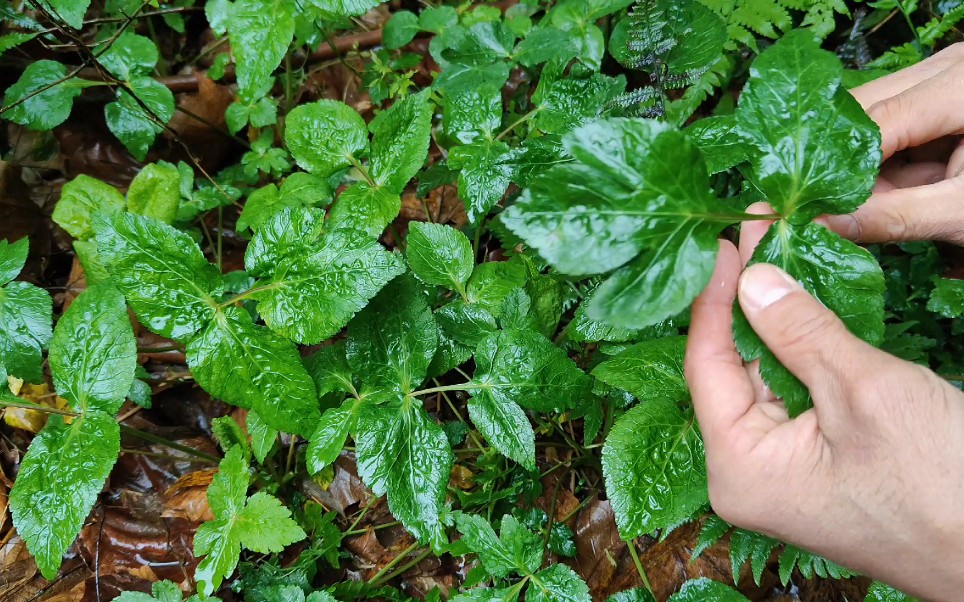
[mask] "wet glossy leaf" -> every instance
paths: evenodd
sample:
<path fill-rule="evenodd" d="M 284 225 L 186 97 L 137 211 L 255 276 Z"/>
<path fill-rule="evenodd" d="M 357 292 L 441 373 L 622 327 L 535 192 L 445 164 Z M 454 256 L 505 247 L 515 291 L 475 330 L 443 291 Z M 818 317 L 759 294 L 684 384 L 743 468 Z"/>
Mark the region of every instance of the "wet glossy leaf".
<path fill-rule="evenodd" d="M 756 149 L 747 175 L 760 194 L 780 213 L 801 224 L 824 213 L 849 213 L 867 199 L 875 182 L 881 158 L 879 129 L 841 84 L 843 70 L 840 61 L 831 53 L 821 50 L 809 30 L 799 30 L 790 33 L 762 54 L 751 66 L 750 79 L 741 95 L 737 119 L 741 133 Z"/>
<path fill-rule="evenodd" d="M 123 592 L 118 597 L 114 598 L 113 602 L 182 602 L 183 596 L 181 591 L 177 584 L 171 581 L 163 580 L 165 581 L 158 581 L 152 584 L 152 594 L 134 591 Z M 200 602 L 199 596 L 191 596 L 186 602 Z M 219 598 L 212 597 L 207 600 L 219 601 Z"/>
<path fill-rule="evenodd" d="M 344 446 L 350 430 L 354 430 L 355 419 L 353 415 L 356 401 L 352 399 L 345 402 L 339 407 L 329 409 L 322 415 L 314 432 L 309 439 L 309 443 L 306 453 L 306 461 L 309 472 L 316 474 L 334 462 L 340 454 Z"/>
<path fill-rule="evenodd" d="M 329 13 L 335 16 L 343 17 L 358 16 L 363 14 L 381 4 L 385 0 L 306 0 L 309 4 Z"/>
<path fill-rule="evenodd" d="M 519 590 L 514 588 L 497 588 L 477 587 L 460 593 L 451 599 L 454 602 L 517 602 L 519 595 Z"/>
<path fill-rule="evenodd" d="M 109 129 L 138 161 L 144 160 L 157 135 L 162 132 L 174 114 L 175 104 L 172 92 L 164 85 L 150 76 L 134 76 L 128 83 L 130 90 L 119 89 L 117 93 L 118 100 L 105 106 L 105 117 Z"/>
<path fill-rule="evenodd" d="M 49 130 L 63 123 L 70 115 L 74 99 L 81 94 L 85 85 L 81 80 L 67 79 L 68 69 L 58 62 L 50 60 L 41 60 L 33 63 L 26 68 L 19 80 L 7 89 L 3 98 L 4 107 L 13 107 L 3 112 L 4 118 L 34 130 Z"/>
<path fill-rule="evenodd" d="M 505 301 L 512 293 L 525 285 L 526 279 L 526 269 L 521 263 L 514 261 L 504 261 L 502 262 L 487 262 L 476 266 L 469 281 L 466 292 L 466 301 L 471 304 L 477 305 L 496 317 L 500 315 Z"/>
<path fill-rule="evenodd" d="M 318 395 L 322 397 L 332 392 L 355 393 L 352 372 L 347 360 L 346 349 L 346 344 L 344 340 L 340 340 L 319 350 L 313 354 L 305 358 L 304 362 L 306 369 L 311 376 L 315 383 Z"/>
<path fill-rule="evenodd" d="M 42 382 L 42 351 L 46 349 L 52 335 L 52 299 L 46 291 L 26 282 L 15 281 L 9 283 L 0 290 L 0 356 L 8 374 L 33 383 Z"/>
<path fill-rule="evenodd" d="M 92 410 L 67 425 L 59 415 L 51 415 L 46 426 L 33 441 L 22 461 L 9 501 L 14 523 L 20 536 L 24 539 L 42 574 L 49 580 L 54 579 L 61 564 L 62 557 L 79 533 L 118 456 L 120 443 L 119 428 L 113 417 L 98 410 Z"/>
<path fill-rule="evenodd" d="M 383 42 L 386 48 L 393 50 L 401 48 L 411 42 L 419 32 L 419 17 L 415 14 L 409 11 L 402 10 L 394 13 L 384 27 L 383 34 Z"/>
<path fill-rule="evenodd" d="M 649 590 L 642 588 L 637 588 L 623 591 L 608 597 L 605 602 L 657 602 L 653 595 Z"/>
<path fill-rule="evenodd" d="M 448 542 L 440 516 L 453 459 L 448 439 L 440 426 L 428 416 L 417 401 L 407 397 L 403 400 L 383 405 L 366 404 L 359 412 L 358 432 L 355 438 L 359 474 L 376 495 L 387 495 L 389 510 L 415 537 L 437 549 Z"/>
<path fill-rule="evenodd" d="M 946 318 L 956 318 L 964 316 L 964 280 L 954 280 L 942 278 L 936 281 L 934 289 L 927 305 L 928 310 L 937 313 Z"/>
<path fill-rule="evenodd" d="M 363 181 L 351 186 L 339 195 L 329 214 L 330 228 L 339 228 L 354 229 L 364 233 L 373 238 L 377 238 L 398 215 L 402 205 L 400 195 L 381 187 L 372 187 Z"/>
<path fill-rule="evenodd" d="M 503 59 L 511 58 L 515 43 L 515 36 L 501 21 L 489 21 L 474 24 L 467 29 L 456 45 L 443 53 L 444 59 L 457 63 L 473 65 L 485 65 Z"/>
<path fill-rule="evenodd" d="M 98 58 L 101 64 L 113 75 L 123 81 L 129 81 L 136 75 L 150 74 L 159 60 L 159 53 L 157 47 L 151 39 L 127 31 L 119 36 Z"/>
<path fill-rule="evenodd" d="M 486 391 L 481 391 L 470 399 L 467 405 L 468 411 L 473 424 L 491 445 L 500 453 L 530 470 L 535 469 L 535 434 L 527 416 L 518 404 L 500 399 Z"/>
<path fill-rule="evenodd" d="M 485 216 L 504 196 L 512 179 L 515 169 L 513 162 L 519 152 L 498 140 L 486 140 L 480 139 L 471 144 L 457 147 L 450 151 L 448 164 L 451 168 L 460 170 L 458 184 L 459 196 L 465 204 L 470 222 L 475 223 Z"/>
<path fill-rule="evenodd" d="M 127 207 L 130 212 L 155 219 L 170 225 L 175 219 L 180 201 L 180 174 L 175 166 L 167 163 L 157 163 L 145 166 L 132 181 L 128 190 L 127 199 Z"/>
<path fill-rule="evenodd" d="M 870 253 L 823 227 L 812 223 L 797 227 L 781 220 L 772 226 L 754 253 L 751 263 L 765 262 L 779 266 L 796 279 L 828 308 L 837 314 L 852 333 L 873 345 L 881 345 L 884 333 L 884 274 Z M 810 407 L 809 393 L 800 381 L 787 370 L 765 346 L 749 325 L 741 311 L 737 309 L 734 319 L 734 331 L 737 347 L 748 362 L 759 358 L 761 375 L 775 395 L 782 398 L 791 416 L 796 416 Z"/>
<path fill-rule="evenodd" d="M 702 152 L 707 164 L 708 173 L 713 174 L 725 171 L 747 161 L 750 156 L 749 147 L 740 130 L 735 115 L 711 117 L 699 120 L 691 126 L 687 130 Z"/>
<path fill-rule="evenodd" d="M 264 289 L 252 295 L 259 302 L 258 310 L 267 325 L 273 330 L 303 344 L 315 344 L 335 334 L 389 282 L 405 270 L 399 255 L 390 252 L 365 234 L 350 230 L 334 230 L 320 235 L 315 244 L 303 249 L 299 246 L 272 245 L 273 240 L 256 247 L 253 241 L 246 257 L 246 267 L 251 275 L 260 277 L 256 287 Z M 285 210 L 270 221 L 280 224 L 292 220 L 294 212 L 308 212 L 303 209 Z M 260 256 L 253 256 L 263 249 L 280 259 L 269 270 Z M 255 236 L 255 240 L 274 227 L 269 223 Z"/>
<path fill-rule="evenodd" d="M 503 112 L 501 90 L 493 85 L 485 85 L 468 90 L 447 93 L 443 101 L 443 124 L 446 135 L 462 144 L 470 144 L 479 138 L 492 139 L 501 125 Z"/>
<path fill-rule="evenodd" d="M 99 255 L 111 273 L 112 280 L 121 291 L 140 322 L 157 334 L 177 340 L 186 340 L 214 317 L 216 304 L 214 300 L 221 294 L 223 285 L 221 276 L 216 267 L 207 262 L 197 245 L 189 236 L 156 220 L 128 213 L 119 213 L 112 216 L 95 217 L 93 226 L 96 233 Z"/>
<path fill-rule="evenodd" d="M 75 411 L 82 413 L 90 409 L 100 410 L 108 414 L 116 413 L 131 389 L 137 364 L 137 345 L 123 296 L 111 285 L 104 284 L 88 289 L 73 302 L 58 322 L 50 344 L 49 362 L 57 394 L 67 400 Z"/>
<path fill-rule="evenodd" d="M 90 0 L 39 0 L 41 5 L 55 17 L 58 18 L 71 27 L 78 30 L 82 28 L 85 14 L 90 4 Z"/>
<path fill-rule="evenodd" d="M 679 410 L 678 399 L 654 397 L 643 401 L 617 420 L 606 440 L 603 450 L 603 467 L 607 493 L 611 501 L 621 537 L 626 541 L 679 523 L 708 502 L 703 443 L 692 411 Z"/>
<path fill-rule="evenodd" d="M 542 412 L 557 412 L 574 407 L 591 394 L 591 380 L 565 353 L 540 334 L 531 331 L 515 330 L 506 330 L 492 336 L 481 343 L 476 351 L 476 372 L 470 386 L 474 396 L 488 395 L 499 405 L 518 404 L 526 408 Z"/>
<path fill-rule="evenodd" d="M 194 554 L 204 556 L 195 573 L 199 592 L 207 596 L 219 587 L 222 580 L 233 573 L 238 561 L 242 547 L 260 553 L 281 552 L 285 546 L 305 538 L 306 534 L 291 517 L 290 511 L 276 498 L 264 492 L 258 492 L 250 497 L 246 495 L 249 483 L 248 464 L 240 447 L 232 447 L 225 455 L 208 491 L 208 499 L 216 520 L 206 522 L 198 528 L 194 542 Z"/>
<path fill-rule="evenodd" d="M 435 313 L 436 321 L 442 333 L 449 338 L 473 349 L 478 346 L 481 342 L 496 331 L 498 327 L 495 319 L 490 312 L 478 304 L 470 304 L 460 300 L 456 300 L 438 309 Z"/>
<path fill-rule="evenodd" d="M 726 225 L 739 220 L 741 215 L 711 195 L 708 176 L 699 150 L 682 132 L 655 121 L 613 119 L 584 126 L 564 138 L 564 145 L 577 161 L 559 165 L 533 180 L 518 202 L 501 215 L 504 224 L 537 250 L 539 254 L 563 274 L 576 275 L 602 274 L 621 267 L 595 290 L 587 310 L 590 318 L 619 328 L 641 328 L 669 318 L 684 310 L 701 291 L 710 277 L 718 247 L 716 236 Z"/>
<path fill-rule="evenodd" d="M 531 67 L 551 61 L 566 62 L 578 54 L 578 47 L 573 43 L 569 34 L 559 29 L 547 27 L 537 27 L 528 33 L 525 38 L 515 48 L 513 54 L 516 61 L 524 66 Z"/>
<path fill-rule="evenodd" d="M 124 196 L 114 187 L 97 179 L 81 174 L 62 187 L 61 196 L 54 210 L 52 219 L 74 238 L 85 240 L 91 238 L 94 234 L 91 222 L 94 213 L 112 214 L 123 210 L 125 206 Z"/>
<path fill-rule="evenodd" d="M 627 391 L 643 403 L 647 403 L 651 400 L 683 401 L 689 398 L 689 392 L 683 371 L 683 361 L 686 345 L 686 336 L 660 338 L 633 345 L 615 356 L 599 364 L 592 372 L 597 379 L 614 387 Z"/>
<path fill-rule="evenodd" d="M 308 437 L 313 431 L 320 415 L 318 400 L 313 383 L 302 365 L 300 356 L 294 344 L 266 328 L 255 325 L 246 311 L 236 307 L 229 307 L 218 312 L 200 334 L 189 342 L 186 349 L 187 363 L 199 385 L 213 396 L 241 407 L 253 408 L 267 425 L 279 430 Z"/>
<path fill-rule="evenodd" d="M 526 575 L 536 571 L 542 563 L 543 555 L 543 545 L 540 536 L 530 531 L 512 515 L 503 515 L 501 533 L 498 537 L 487 520 L 481 516 L 460 512 L 455 515 L 456 527 L 462 535 L 462 541 L 470 550 L 478 555 L 487 573 L 497 578 L 503 579 L 514 573 Z"/>
<path fill-rule="evenodd" d="M 422 287 L 411 276 L 397 279 L 384 288 L 360 314 L 349 324 L 347 349 L 348 363 L 366 387 L 405 394 L 412 392 L 423 382 L 438 346 L 438 333 L 435 321 Z"/>
<path fill-rule="evenodd" d="M 918 602 L 917 599 L 909 596 L 880 582 L 875 581 L 871 585 L 864 602 Z"/>
<path fill-rule="evenodd" d="M 418 222 L 411 222 L 409 229 L 406 250 L 406 257 L 415 275 L 426 284 L 443 286 L 451 290 L 464 292 L 466 283 L 471 275 L 475 265 L 471 243 L 461 231 L 446 225 Z"/>
<path fill-rule="evenodd" d="M 272 73 L 281 63 L 295 34 L 294 4 L 277 0 L 237 0 L 230 9 L 226 23 L 237 68 L 237 76 L 241 95 L 253 100 L 263 96 L 270 86 Z"/>
<path fill-rule="evenodd" d="M 526 596 L 527 602 L 588 602 L 592 601 L 587 584 L 572 568 L 563 564 L 555 564 L 534 574 Z"/>
<path fill-rule="evenodd" d="M 286 118 L 285 139 L 288 149 L 300 167 L 320 177 L 327 177 L 351 165 L 355 156 L 368 147 L 368 132 L 366 124 L 359 114 L 343 103 L 331 100 L 320 100 L 311 104 L 301 105 L 291 111 Z"/>
<path fill-rule="evenodd" d="M 704 602 L 710 600 L 714 602 L 748 602 L 748 598 L 725 584 L 705 578 L 700 578 L 685 582 L 679 591 L 669 598 L 668 602 Z"/>
<path fill-rule="evenodd" d="M 426 161 L 432 125 L 433 106 L 429 99 L 429 90 L 417 94 L 410 95 L 397 102 L 388 110 L 378 115 L 370 126 L 373 134 L 370 157 L 370 170 L 372 178 L 381 186 L 394 193 L 401 193 L 409 182 L 418 172 Z"/>
<path fill-rule="evenodd" d="M 271 450 L 279 434 L 279 430 L 269 427 L 256 411 L 250 410 L 248 414 L 246 424 L 248 432 L 251 438 L 251 443 L 252 453 L 259 463 L 263 463 Z"/>
<path fill-rule="evenodd" d="M 562 67 L 546 68 L 532 99 L 538 110 L 534 123 L 537 128 L 548 134 L 559 134 L 567 132 L 597 117 L 605 106 L 613 99 L 624 91 L 626 84 L 625 77 L 612 78 L 581 66 L 574 66 L 566 76 L 562 75 Z"/>
<path fill-rule="evenodd" d="M 27 260 L 29 249 L 29 239 L 25 237 L 11 244 L 6 240 L 0 240 L 0 286 L 3 286 L 18 276 L 23 268 Z"/>

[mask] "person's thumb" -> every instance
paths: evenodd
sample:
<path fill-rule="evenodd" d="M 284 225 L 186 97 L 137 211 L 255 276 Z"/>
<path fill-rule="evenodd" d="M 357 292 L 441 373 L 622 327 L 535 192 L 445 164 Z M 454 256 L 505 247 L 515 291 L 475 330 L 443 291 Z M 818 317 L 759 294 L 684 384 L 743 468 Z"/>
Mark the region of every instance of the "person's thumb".
<path fill-rule="evenodd" d="M 838 397 L 839 385 L 868 352 L 874 350 L 849 332 L 840 319 L 813 297 L 797 282 L 785 272 L 770 264 L 755 264 L 744 271 L 739 284 L 739 303 L 751 326 L 781 363 L 802 381 L 811 391 L 814 398 Z"/>
<path fill-rule="evenodd" d="M 826 221 L 831 229 L 845 237 L 859 242 L 873 243 L 938 240 L 964 245 L 964 177 L 957 177 L 929 185 L 878 192 L 874 194 L 852 215 L 827 216 Z"/>

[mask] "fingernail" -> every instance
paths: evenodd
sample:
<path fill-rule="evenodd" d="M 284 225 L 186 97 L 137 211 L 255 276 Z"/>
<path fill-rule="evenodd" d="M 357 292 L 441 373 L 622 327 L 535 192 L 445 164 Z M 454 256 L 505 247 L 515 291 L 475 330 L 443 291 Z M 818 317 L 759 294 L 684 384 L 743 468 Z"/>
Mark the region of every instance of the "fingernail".
<path fill-rule="evenodd" d="M 860 234 L 860 225 L 857 219 L 852 215 L 831 215 L 826 218 L 828 224 L 832 230 L 850 240 L 856 240 Z"/>
<path fill-rule="evenodd" d="M 783 271 L 769 264 L 758 264 L 747 268 L 741 277 L 739 288 L 740 302 L 745 311 L 760 311 L 775 303 L 799 287 L 798 283 Z"/>

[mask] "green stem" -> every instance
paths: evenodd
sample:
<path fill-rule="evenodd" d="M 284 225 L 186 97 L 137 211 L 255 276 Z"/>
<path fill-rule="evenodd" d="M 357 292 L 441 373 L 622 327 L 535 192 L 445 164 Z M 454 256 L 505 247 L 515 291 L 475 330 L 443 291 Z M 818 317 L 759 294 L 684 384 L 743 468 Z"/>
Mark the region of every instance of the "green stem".
<path fill-rule="evenodd" d="M 538 106 L 529 112 L 521 117 L 496 136 L 495 141 L 501 141 L 506 136 L 514 130 L 514 129 L 530 120 L 544 109 L 542 106 Z"/>
<path fill-rule="evenodd" d="M 898 0 L 897 5 L 912 33 L 914 34 L 916 46 L 921 58 L 924 58 L 924 52 L 923 43 L 918 30 L 914 25 L 911 18 L 911 14 L 907 10 L 902 0 Z"/>
<path fill-rule="evenodd" d="M 349 162 L 364 178 L 368 184 L 372 187 L 377 187 L 377 183 L 373 179 L 368 171 L 354 156 L 349 154 L 346 158 Z"/>
<path fill-rule="evenodd" d="M 450 391 L 462 391 L 475 390 L 487 388 L 486 386 L 478 385 L 472 385 L 468 383 L 458 385 L 453 385 L 434 387 L 413 392 L 409 394 L 411 397 L 415 397 L 427 395 L 435 393 L 440 393 Z"/>
<path fill-rule="evenodd" d="M 29 402 L 11 401 L 0 399 L 0 407 L 6 407 L 33 410 L 45 413 L 74 417 L 79 416 L 79 414 L 71 411 L 61 410 L 57 408 L 35 404 Z"/>
<path fill-rule="evenodd" d="M 631 540 L 626 543 L 638 573 L 645 588 L 652 593 L 654 593 L 652 587 L 643 568 L 635 547 L 635 540 Z"/>
<path fill-rule="evenodd" d="M 263 291 L 276 289 L 281 287 L 281 283 L 273 283 L 250 289 L 231 298 L 224 302 L 217 305 L 217 309 L 222 309 L 252 297 L 256 294 Z"/>
<path fill-rule="evenodd" d="M 419 543 L 416 541 L 390 561 L 371 578 L 368 583 L 376 586 L 382 578 L 393 568 L 412 552 L 419 547 Z"/>
<path fill-rule="evenodd" d="M 427 549 L 421 553 L 410 561 L 401 566 L 390 574 L 383 577 L 377 582 L 371 582 L 372 585 L 379 585 L 382 583 L 390 581 L 393 579 L 402 575 L 409 570 L 416 566 L 431 554 L 431 549 Z"/>
<path fill-rule="evenodd" d="M 175 442 L 156 435 L 135 429 L 124 425 L 119 425 L 122 432 L 139 438 L 143 440 L 164 445 L 168 447 L 214 463 L 219 463 L 221 459 L 201 451 Z"/>

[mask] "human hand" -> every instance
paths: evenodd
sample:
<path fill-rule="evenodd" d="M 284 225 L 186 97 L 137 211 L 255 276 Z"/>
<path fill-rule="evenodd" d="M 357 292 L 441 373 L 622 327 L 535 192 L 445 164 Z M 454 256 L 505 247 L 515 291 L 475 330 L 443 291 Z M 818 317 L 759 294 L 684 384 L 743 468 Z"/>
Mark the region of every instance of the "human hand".
<path fill-rule="evenodd" d="M 964 395 L 926 368 L 894 358 L 851 335 L 841 321 L 775 265 L 756 264 L 741 274 L 741 252 L 724 240 L 712 280 L 693 307 L 685 370 L 705 444 L 710 500 L 715 511 L 728 522 L 787 541 L 915 595 L 933 600 L 957 600 L 964 589 L 964 472 Z M 792 420 L 762 382 L 755 364 L 745 366 L 732 341 L 732 306 L 736 296 L 752 327 L 783 364 L 809 387 L 815 407 Z M 745 223 L 742 250 L 747 258 L 767 226 Z"/>
<path fill-rule="evenodd" d="M 852 90 L 854 96 L 881 128 L 884 162 L 874 195 L 851 216 L 830 216 L 828 222 L 832 229 L 852 240 L 869 243 L 920 240 L 941 240 L 964 245 L 964 146 L 959 137 L 964 131 L 964 45 L 956 44 L 915 65 Z"/>

